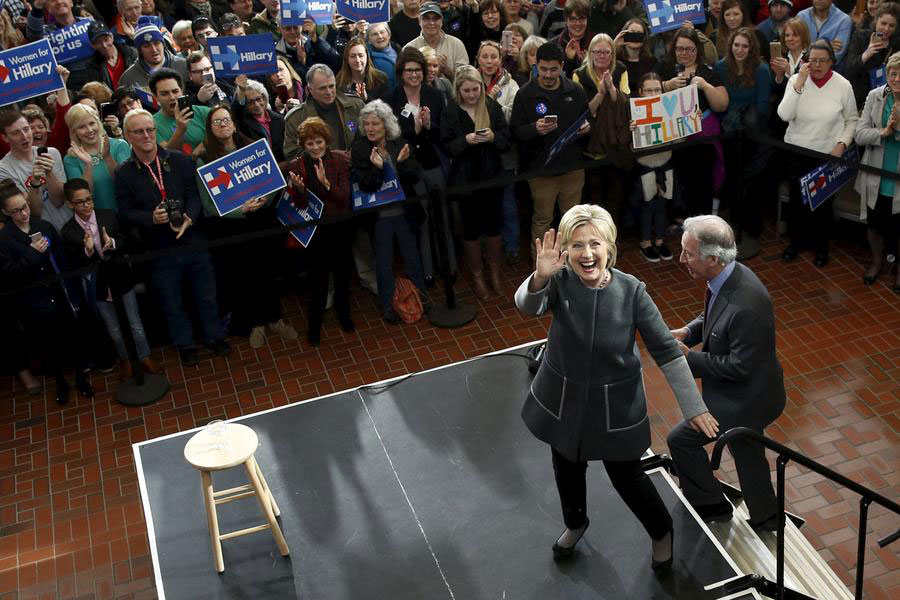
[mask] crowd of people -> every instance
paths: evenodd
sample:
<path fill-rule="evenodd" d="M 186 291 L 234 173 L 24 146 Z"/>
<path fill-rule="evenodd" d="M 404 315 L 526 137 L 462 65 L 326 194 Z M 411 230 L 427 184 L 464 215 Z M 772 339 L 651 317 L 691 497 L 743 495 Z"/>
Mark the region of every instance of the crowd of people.
<path fill-rule="evenodd" d="M 0 298 L 7 317 L 0 326 L 17 351 L 8 360 L 29 393 L 43 388 L 29 368 L 34 357 L 55 381 L 60 404 L 70 397 L 63 370 L 75 366 L 78 393 L 91 397 L 89 369 L 113 369 L 117 358 L 123 379 L 133 375 L 125 344 L 129 328 L 143 370 L 155 373 L 136 290 L 159 312 L 184 365 L 196 365 L 200 343 L 222 357 L 230 352 L 228 336 L 246 335 L 252 348 L 261 348 L 269 335 L 295 340 L 298 331 L 282 317 L 276 281 L 285 265 L 305 270 L 310 294 L 306 340 L 319 345 L 324 312 L 333 301 L 341 328 L 353 332 L 349 284 L 354 276 L 375 295 L 387 323 L 402 322 L 393 302 L 399 261 L 428 311 L 430 289 L 444 264 L 455 273 L 460 258 L 478 299 L 504 293 L 501 270 L 534 247 L 519 238 L 524 228 L 532 240 L 542 239 L 559 215 L 584 201 L 607 208 L 621 236 L 633 234 L 645 261 L 672 260 L 666 240 L 692 214 L 726 213 L 739 235 L 738 256 L 744 260 L 758 253 L 765 209 L 775 206 L 780 182 L 790 181 L 789 234 L 784 261 L 810 249 L 817 267 L 828 264 L 833 198 L 811 211 L 803 202 L 798 178 L 823 161 L 771 149 L 758 135 L 840 157 L 855 141 L 864 163 L 896 173 L 900 157 L 900 32 L 900 3 L 872 0 L 855 5 L 845 0 L 709 0 L 705 23 L 653 34 L 641 0 L 465 0 L 392 2 L 389 23 L 351 22 L 336 14 L 331 24 L 282 24 L 277 0 L 32 0 L 7 0 L 0 11 L 0 45 L 4 50 L 34 41 L 85 18 L 94 55 L 57 67 L 66 88 L 3 108 L 0 114 L 0 269 L 4 286 L 26 285 L 55 272 L 138 253 L 167 251 L 136 268 L 121 266 Z M 234 212 L 220 216 L 196 169 L 262 138 L 267 140 L 288 184 L 285 190 L 249 200 Z M 629 98 L 661 94 L 691 85 L 696 86 L 704 143 L 664 146 L 654 153 L 633 154 Z M 896 250 L 900 194 L 893 178 L 863 173 L 855 180 L 873 258 L 862 279 L 873 285 Z M 304 249 L 287 233 L 202 251 L 177 252 L 177 248 L 277 226 L 275 204 L 283 197 L 304 209 L 311 193 L 323 201 L 328 218 Z M 209 57 L 209 38 L 268 33 L 275 43 L 277 70 L 264 76 L 221 78 Z M 395 174 L 409 202 L 386 206 L 361 218 L 349 219 L 355 191 L 374 192 Z M 541 172 L 553 143 L 572 126 L 579 136 L 556 153 L 551 163 L 565 174 Z M 122 295 L 128 319 L 118 320 L 112 297 Z M 527 183 L 508 183 L 514 173 L 526 174 Z M 476 184 L 477 191 L 456 193 L 460 184 Z M 716 136 L 738 131 L 754 136 Z"/>

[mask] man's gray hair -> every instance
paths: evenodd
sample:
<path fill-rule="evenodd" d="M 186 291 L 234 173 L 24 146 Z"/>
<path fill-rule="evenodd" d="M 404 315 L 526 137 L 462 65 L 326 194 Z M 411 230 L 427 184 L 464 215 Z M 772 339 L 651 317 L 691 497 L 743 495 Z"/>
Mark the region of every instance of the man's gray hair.
<path fill-rule="evenodd" d="M 358 122 L 361 126 L 365 119 L 371 115 L 377 117 L 384 123 L 386 134 L 386 138 L 391 140 L 399 138 L 401 134 L 400 128 L 397 119 L 389 105 L 381 100 L 373 100 L 367 104 L 359 111 Z"/>
<path fill-rule="evenodd" d="M 145 109 L 141 108 L 136 108 L 129 111 L 124 117 L 122 126 L 124 131 L 128 132 L 128 123 L 136 117 L 141 116 L 146 116 L 153 120 L 153 115 Z"/>
<path fill-rule="evenodd" d="M 175 23 L 172 29 L 172 33 L 173 37 L 177 38 L 186 30 L 191 30 L 191 20 L 182 20 Z"/>
<path fill-rule="evenodd" d="M 371 34 L 378 28 L 384 28 L 390 39 L 391 35 L 391 32 L 387 22 L 381 22 L 379 23 L 374 23 L 370 24 L 367 30 L 366 35 L 366 40 L 369 41 Z"/>
<path fill-rule="evenodd" d="M 715 257 L 722 266 L 727 265 L 736 259 L 737 251 L 734 232 L 728 223 L 720 217 L 715 215 L 702 215 L 685 219 L 682 229 L 699 241 L 699 252 L 701 257 L 710 256 Z"/>
<path fill-rule="evenodd" d="M 313 65 L 308 69 L 306 78 L 308 83 L 312 84 L 311 83 L 315 75 L 321 73 L 330 78 L 334 78 L 335 76 L 333 71 L 330 67 L 322 63 L 318 63 Z"/>
<path fill-rule="evenodd" d="M 265 105 L 267 109 L 269 105 L 269 96 L 268 92 L 266 88 L 263 84 L 256 80 L 252 79 L 247 79 L 247 88 L 260 94 L 264 99 Z"/>

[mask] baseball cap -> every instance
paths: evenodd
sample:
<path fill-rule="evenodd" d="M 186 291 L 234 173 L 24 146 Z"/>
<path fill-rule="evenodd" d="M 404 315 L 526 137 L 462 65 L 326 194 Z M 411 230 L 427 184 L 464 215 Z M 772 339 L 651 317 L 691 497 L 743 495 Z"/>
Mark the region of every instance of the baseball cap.
<path fill-rule="evenodd" d="M 104 35 L 112 36 L 112 33 L 104 23 L 98 21 L 94 21 L 89 25 L 87 32 L 89 40 L 93 43 L 96 39 Z"/>
<path fill-rule="evenodd" d="M 793 8 L 793 5 L 792 0 L 768 0 L 768 6 L 775 4 L 780 2 L 787 5 L 789 8 Z"/>
<path fill-rule="evenodd" d="M 434 13 L 442 17 L 443 16 L 440 7 L 438 3 L 434 2 L 426 2 L 420 6 L 419 12 L 419 16 L 423 16 L 430 12 Z"/>

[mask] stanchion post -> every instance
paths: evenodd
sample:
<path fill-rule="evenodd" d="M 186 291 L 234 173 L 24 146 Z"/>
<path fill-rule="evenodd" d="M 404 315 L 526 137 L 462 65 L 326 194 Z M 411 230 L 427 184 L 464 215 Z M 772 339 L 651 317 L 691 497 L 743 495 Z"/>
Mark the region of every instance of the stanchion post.
<path fill-rule="evenodd" d="M 437 240 L 437 252 L 433 254 L 437 259 L 444 285 L 444 304 L 435 304 L 427 316 L 431 324 L 438 327 L 451 328 L 459 327 L 470 322 L 475 318 L 476 310 L 474 306 L 465 303 L 457 302 L 454 287 L 454 277 L 450 270 L 450 261 L 447 252 L 447 225 L 444 219 L 444 199 L 440 189 L 435 186 L 430 186 L 427 192 L 431 198 L 429 203 L 431 214 L 428 219 L 429 225 L 432 229 L 428 238 Z"/>

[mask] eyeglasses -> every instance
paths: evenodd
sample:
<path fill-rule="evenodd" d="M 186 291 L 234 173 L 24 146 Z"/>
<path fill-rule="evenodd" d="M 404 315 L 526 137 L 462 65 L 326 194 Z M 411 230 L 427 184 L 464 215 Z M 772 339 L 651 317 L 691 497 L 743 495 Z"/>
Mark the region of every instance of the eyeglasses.
<path fill-rule="evenodd" d="M 74 205 L 77 206 L 81 206 L 93 203 L 93 196 L 89 196 L 81 200 L 70 200 L 69 202 Z"/>
<path fill-rule="evenodd" d="M 4 211 L 11 215 L 15 215 L 24 213 L 30 210 L 30 207 L 27 203 L 17 208 L 6 210 L 8 209 L 4 209 Z"/>
<path fill-rule="evenodd" d="M 814 65 L 819 65 L 826 64 L 831 62 L 831 58 L 809 58 L 807 63 Z"/>
<path fill-rule="evenodd" d="M 212 119 L 212 123 L 217 126 L 227 125 L 232 123 L 232 119 L 229 117 L 224 117 L 222 118 L 216 118 Z"/>
<path fill-rule="evenodd" d="M 686 53 L 691 54 L 696 53 L 697 49 L 696 46 L 675 46 L 675 53 Z"/>
<path fill-rule="evenodd" d="M 413 74 L 420 74 L 423 72 L 421 68 L 404 68 L 403 71 L 404 73 Z"/>
<path fill-rule="evenodd" d="M 612 51 L 607 49 L 596 49 L 591 51 L 592 56 L 593 55 L 602 56 L 610 56 L 612 55 Z"/>
<path fill-rule="evenodd" d="M 155 135 L 156 129 L 155 127 L 149 127 L 144 129 L 137 129 L 131 130 L 131 134 L 139 136 L 143 136 L 146 135 L 151 136 Z"/>

